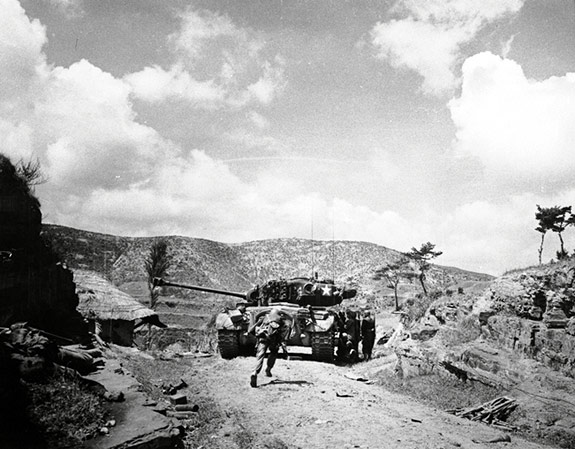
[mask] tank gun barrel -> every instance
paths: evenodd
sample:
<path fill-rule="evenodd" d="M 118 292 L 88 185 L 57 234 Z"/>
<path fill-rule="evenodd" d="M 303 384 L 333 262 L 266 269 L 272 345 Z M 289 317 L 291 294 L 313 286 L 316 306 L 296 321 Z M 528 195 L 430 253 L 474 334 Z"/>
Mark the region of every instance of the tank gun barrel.
<path fill-rule="evenodd" d="M 240 298 L 246 300 L 246 293 L 235 292 L 224 290 L 205 287 L 190 285 L 183 284 L 167 281 L 161 278 L 153 278 L 153 287 L 162 287 L 162 286 L 183 288 L 193 290 L 224 295 L 229 296 Z"/>

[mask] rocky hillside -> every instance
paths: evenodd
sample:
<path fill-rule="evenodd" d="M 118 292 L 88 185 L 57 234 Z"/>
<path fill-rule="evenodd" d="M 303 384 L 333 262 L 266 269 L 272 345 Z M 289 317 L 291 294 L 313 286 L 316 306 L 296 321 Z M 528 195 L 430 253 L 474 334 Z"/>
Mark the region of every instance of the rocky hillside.
<path fill-rule="evenodd" d="M 269 279 L 283 277 L 310 276 L 316 271 L 321 278 L 331 278 L 338 282 L 369 283 L 375 269 L 400 257 L 400 252 L 372 243 L 348 241 L 315 241 L 296 238 L 263 240 L 236 244 L 228 244 L 202 239 L 177 236 L 165 237 L 168 242 L 172 265 L 169 272 L 171 280 L 237 291 L 244 291 L 257 283 L 263 283 Z M 89 269 L 105 274 L 117 285 L 145 281 L 144 260 L 154 238 L 136 238 L 107 235 L 54 225 L 43 225 L 43 235 L 61 255 L 70 267 Z M 489 275 L 434 265 L 428 276 L 429 284 L 442 288 L 457 284 L 489 281 L 493 278 Z"/>
<path fill-rule="evenodd" d="M 406 379 L 437 376 L 441 379 L 459 379 L 458 389 L 462 384 L 484 385 L 493 389 L 493 394 L 503 394 L 518 402 L 518 412 L 511 415 L 506 425 L 524 431 L 531 436 L 562 447 L 575 448 L 575 387 L 573 383 L 575 372 L 575 259 L 571 258 L 563 261 L 510 272 L 491 282 L 481 293 L 444 295 L 424 303 L 427 307 L 422 317 L 407 324 L 402 337 L 394 339 L 392 356 L 398 358 L 393 368 Z M 417 316 L 412 309 L 420 304 L 416 303 L 406 309 L 411 316 Z"/>

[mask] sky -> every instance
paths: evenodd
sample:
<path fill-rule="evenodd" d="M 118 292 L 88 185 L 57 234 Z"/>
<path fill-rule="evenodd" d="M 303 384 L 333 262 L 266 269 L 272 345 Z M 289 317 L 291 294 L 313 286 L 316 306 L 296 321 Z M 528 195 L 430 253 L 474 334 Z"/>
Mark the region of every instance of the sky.
<path fill-rule="evenodd" d="M 575 206 L 575 2 L 571 0 L 114 0 L 0 0 L 0 151 L 14 161 L 39 161 L 47 182 L 36 187 L 45 222 L 114 235 L 133 236 L 180 235 L 233 243 L 273 238 L 367 241 L 405 252 L 430 241 L 443 253 L 436 263 L 495 275 L 537 263 L 540 234 L 536 232 L 535 207 Z M 559 243 L 557 234 L 547 234 L 542 260 L 554 259 Z M 575 250 L 575 227 L 564 232 L 567 251 Z"/>

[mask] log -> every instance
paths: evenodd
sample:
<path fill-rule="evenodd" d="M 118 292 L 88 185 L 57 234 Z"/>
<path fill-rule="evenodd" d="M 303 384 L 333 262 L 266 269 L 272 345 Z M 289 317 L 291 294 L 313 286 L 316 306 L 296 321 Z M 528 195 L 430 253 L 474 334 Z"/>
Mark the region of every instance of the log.
<path fill-rule="evenodd" d="M 166 411 L 166 416 L 169 417 L 180 419 L 190 419 L 194 417 L 196 413 L 191 412 L 187 412 L 181 411 L 182 412 L 176 411 Z"/>
<path fill-rule="evenodd" d="M 175 410 L 181 412 L 196 412 L 199 410 L 199 406 L 196 404 L 192 405 L 188 404 L 184 405 L 175 405 Z"/>

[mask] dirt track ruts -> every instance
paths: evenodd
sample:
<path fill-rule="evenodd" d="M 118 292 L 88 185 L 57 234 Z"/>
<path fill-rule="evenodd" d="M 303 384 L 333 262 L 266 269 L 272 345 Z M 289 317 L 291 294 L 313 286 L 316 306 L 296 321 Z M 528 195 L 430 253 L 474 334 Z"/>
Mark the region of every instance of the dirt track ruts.
<path fill-rule="evenodd" d="M 279 359 L 270 379 L 260 373 L 258 389 L 249 387 L 249 376 L 255 362 L 253 357 L 224 360 L 216 356 L 190 360 L 190 380 L 206 389 L 227 418 L 225 424 L 212 436 L 214 447 L 241 447 L 236 436 L 242 432 L 251 436 L 253 447 L 318 449 L 333 448 L 448 448 L 452 447 L 473 448 L 495 448 L 499 447 L 528 449 L 549 447 L 533 443 L 486 425 L 455 417 L 443 411 L 423 405 L 407 397 L 389 392 L 379 385 L 347 378 L 362 375 L 370 362 L 349 367 L 321 363 L 303 359 L 289 360 Z M 285 445 L 258 445 L 257 441 L 267 440 L 281 440 Z M 511 441 L 496 441 L 507 435 Z"/>

